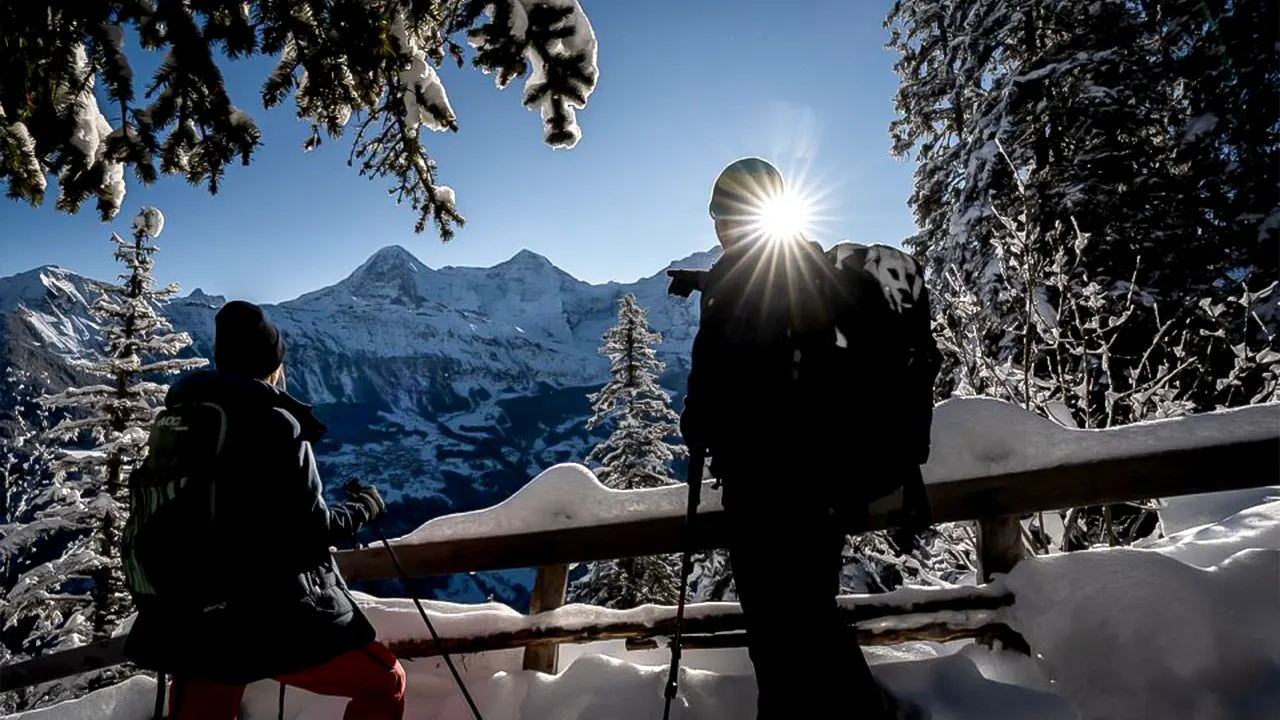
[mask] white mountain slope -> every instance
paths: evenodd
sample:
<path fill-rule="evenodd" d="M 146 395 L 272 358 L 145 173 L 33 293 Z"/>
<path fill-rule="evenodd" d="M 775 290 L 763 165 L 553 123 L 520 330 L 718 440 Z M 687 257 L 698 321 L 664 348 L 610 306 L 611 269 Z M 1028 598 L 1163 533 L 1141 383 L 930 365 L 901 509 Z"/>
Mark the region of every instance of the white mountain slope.
<path fill-rule="evenodd" d="M 312 404 L 331 432 L 316 450 L 329 485 L 335 487 L 352 475 L 377 484 L 391 503 L 387 532 L 405 531 L 438 514 L 476 509 L 500 502 L 542 470 L 557 462 L 581 460 L 591 440 L 583 428 L 589 410 L 586 395 L 605 381 L 609 363 L 597 353 L 601 335 L 615 320 L 617 299 L 633 292 L 664 339 L 658 353 L 668 364 L 667 388 L 682 390 L 697 316 L 697 301 L 667 296 L 665 271 L 632 283 L 587 284 L 572 277 L 541 256 L 526 250 L 491 268 L 447 267 L 432 270 L 399 245 L 381 249 L 340 283 L 267 308 L 287 339 L 290 391 Z M 0 335 L 0 365 L 11 363 L 37 371 L 59 368 L 55 359 L 78 356 L 96 335 L 86 307 L 95 297 L 86 279 L 65 269 L 46 267 L 0 280 L 0 312 L 7 318 Z M 176 327 L 193 334 L 195 351 L 212 358 L 214 313 L 226 300 L 196 290 L 164 308 Z M 519 603 L 497 575 L 449 584 L 450 596 L 467 600 L 496 591 L 501 599 Z M 717 254 L 713 250 L 673 263 L 673 267 L 708 267 Z"/>

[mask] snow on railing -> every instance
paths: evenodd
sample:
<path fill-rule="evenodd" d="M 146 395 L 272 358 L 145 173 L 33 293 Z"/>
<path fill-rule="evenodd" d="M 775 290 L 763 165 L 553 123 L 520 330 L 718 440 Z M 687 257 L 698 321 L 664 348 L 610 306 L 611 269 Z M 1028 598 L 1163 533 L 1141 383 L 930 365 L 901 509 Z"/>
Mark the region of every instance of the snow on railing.
<path fill-rule="evenodd" d="M 1273 440 L 1280 436 L 1280 403 L 1268 403 L 1189 416 L 1156 420 L 1105 429 L 1071 429 L 1002 400 L 982 397 L 953 398 L 936 405 L 932 433 L 932 452 L 924 471 L 927 483 L 937 483 L 984 476 L 1003 475 L 1245 442 Z"/>
<path fill-rule="evenodd" d="M 648 605 L 621 611 L 576 603 L 533 615 L 523 615 L 501 604 L 467 605 L 437 602 L 424 603 L 442 641 L 439 645 L 426 633 L 412 601 L 357 595 L 357 601 L 379 631 L 379 639 L 402 658 L 433 657 L 442 653 L 467 654 L 568 643 L 584 643 L 626 638 L 629 648 L 661 647 L 675 631 L 676 607 Z M 988 586 L 938 589 L 909 588 L 876 595 L 853 595 L 837 598 L 841 613 L 862 645 L 882 645 L 914 640 L 946 641 L 995 634 L 1012 643 L 1020 643 L 1017 634 L 1004 623 L 1004 614 L 1014 598 L 999 582 Z M 726 647 L 740 644 L 745 625 L 738 602 L 707 602 L 687 605 L 683 628 L 690 647 Z M 728 642 L 719 637 L 730 633 Z"/>
<path fill-rule="evenodd" d="M 949 399 L 936 407 L 932 435 L 932 453 L 924 471 L 927 483 L 934 484 L 1031 473 L 1044 470 L 1259 441 L 1273 441 L 1280 437 L 1280 402 L 1185 417 L 1160 420 L 1101 430 L 1069 429 L 1005 401 L 978 397 Z M 688 490 L 682 485 L 642 490 L 620 491 L 607 488 L 584 466 L 568 463 L 549 468 L 503 502 L 489 508 L 435 518 L 394 543 L 408 545 L 484 538 L 684 517 Z M 721 511 L 720 493 L 705 483 L 699 513 L 714 514 Z M 804 492 L 804 488 L 788 480 L 786 492 Z"/>

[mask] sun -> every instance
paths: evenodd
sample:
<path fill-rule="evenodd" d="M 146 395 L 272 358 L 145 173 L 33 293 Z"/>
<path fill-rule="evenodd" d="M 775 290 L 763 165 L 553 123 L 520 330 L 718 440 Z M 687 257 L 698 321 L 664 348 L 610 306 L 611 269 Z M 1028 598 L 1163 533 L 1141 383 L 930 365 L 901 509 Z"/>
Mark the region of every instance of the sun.
<path fill-rule="evenodd" d="M 812 203 L 798 193 L 788 190 L 765 201 L 759 210 L 758 228 L 766 238 L 772 240 L 791 239 L 804 236 L 809 232 L 813 217 Z"/>

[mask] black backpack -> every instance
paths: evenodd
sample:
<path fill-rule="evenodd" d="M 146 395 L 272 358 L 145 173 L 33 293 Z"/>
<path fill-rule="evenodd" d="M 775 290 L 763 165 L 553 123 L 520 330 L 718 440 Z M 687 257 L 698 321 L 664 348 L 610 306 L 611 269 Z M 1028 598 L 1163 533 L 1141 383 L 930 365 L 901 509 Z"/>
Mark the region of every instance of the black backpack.
<path fill-rule="evenodd" d="M 161 604 L 176 610 L 204 610 L 224 601 L 226 559 L 222 555 L 218 525 L 218 468 L 227 433 L 227 415 L 217 404 L 195 403 L 162 410 L 154 421 L 148 442 L 149 456 L 129 477 L 130 515 L 124 527 L 122 541 L 122 563 L 127 587 L 139 607 Z"/>
<path fill-rule="evenodd" d="M 930 301 L 920 264 L 912 255 L 890 246 L 840 242 L 825 253 L 837 272 L 837 283 L 843 295 L 837 326 L 840 350 L 860 358 L 837 363 L 831 383 L 849 385 L 852 393 L 876 407 L 877 420 L 865 433 L 896 456 L 881 459 L 881 464 L 922 465 L 928 461 L 935 381 L 942 361 L 933 335 Z"/>

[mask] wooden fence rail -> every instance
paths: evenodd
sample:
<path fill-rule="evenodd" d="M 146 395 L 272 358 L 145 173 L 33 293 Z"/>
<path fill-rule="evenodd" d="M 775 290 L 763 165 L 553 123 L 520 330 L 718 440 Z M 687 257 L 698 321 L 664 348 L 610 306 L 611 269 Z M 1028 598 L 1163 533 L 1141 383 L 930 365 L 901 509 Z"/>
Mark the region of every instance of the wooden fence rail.
<path fill-rule="evenodd" d="M 657 646 L 674 633 L 676 608 L 652 606 L 630 611 L 591 609 L 585 619 L 578 608 L 553 609 L 526 617 L 494 616 L 483 630 L 459 632 L 451 623 L 464 619 L 457 615 L 441 615 L 436 618 L 442 642 L 439 646 L 432 639 L 391 639 L 388 645 L 402 659 L 437 657 L 443 652 L 457 655 L 521 648 L 554 652 L 559 644 L 628 639 L 634 647 Z M 912 640 L 942 641 L 975 637 L 984 632 L 1001 631 L 1009 638 L 1021 639 L 1003 623 L 998 611 L 1012 604 L 1015 598 L 1001 587 L 969 587 L 946 590 L 906 589 L 879 595 L 845 596 L 839 599 L 842 617 L 862 645 L 886 645 Z M 3 690 L 13 690 L 51 680 L 49 658 L 58 658 L 59 677 L 83 673 L 123 662 L 124 636 L 103 643 L 88 645 L 51 656 L 33 659 L 5 667 Z M 738 603 L 705 603 L 688 605 L 684 627 L 694 636 L 693 645 L 730 647 L 743 641 L 745 622 Z"/>
<path fill-rule="evenodd" d="M 1280 479 L 1280 431 L 1274 436 L 1006 474 L 971 478 L 930 485 L 928 491 L 936 523 L 978 520 L 986 536 L 980 550 L 984 576 L 1009 569 L 1022 546 L 1011 542 L 991 542 L 994 536 L 1008 539 L 1013 517 L 1041 511 L 1266 486 Z M 564 569 L 571 563 L 681 552 L 683 514 L 588 526 L 556 528 L 491 537 L 446 538 L 420 544 L 396 543 L 397 553 L 411 576 L 418 576 L 539 566 L 536 610 L 550 610 L 564 602 Z M 118 639 L 0 668 L 0 692 L 123 663 L 122 640 Z M 396 578 L 395 568 L 380 546 L 359 550 L 338 552 L 335 556 L 344 576 L 353 581 Z M 723 513 L 714 509 L 698 515 L 691 539 L 695 551 L 722 547 L 726 528 Z M 576 636 L 548 631 L 542 635 L 502 640 L 533 647 L 576 640 Z M 894 506 L 893 498 L 874 504 L 859 531 L 884 529 L 886 512 Z M 526 668 L 555 671 L 555 652 L 530 647 Z M 658 633 L 651 630 L 624 635 L 639 643 L 651 642 Z M 1247 468 L 1250 472 L 1224 472 L 1223 468 Z"/>
<path fill-rule="evenodd" d="M 1280 429 L 1278 437 L 1112 459 L 1009 474 L 979 477 L 929 485 L 927 489 L 935 522 L 941 523 L 1006 517 L 1051 510 L 1264 486 L 1274 483 L 1280 475 Z M 411 577 L 491 570 L 547 566 L 681 552 L 683 514 L 602 525 L 555 528 L 501 536 L 434 540 L 423 544 L 396 543 L 396 552 Z M 396 578 L 394 566 L 380 545 L 362 549 L 335 554 L 344 576 L 352 582 Z M 691 538 L 695 551 L 722 547 L 726 531 L 724 513 L 718 509 L 698 514 Z M 873 505 L 859 532 L 886 528 L 886 513 L 895 506 L 893 496 Z M 1257 468 L 1248 473 L 1222 471 L 1231 467 Z"/>
<path fill-rule="evenodd" d="M 1016 642 L 1025 642 L 1004 623 L 1000 610 L 1014 603 L 1014 596 L 1001 588 L 967 587 L 960 592 L 907 590 L 876 595 L 846 596 L 839 599 L 842 620 L 855 632 L 859 645 L 887 645 L 913 640 L 949 641 L 995 631 Z M 515 628 L 495 627 L 485 632 L 461 637 L 442 637 L 443 648 L 429 638 L 392 642 L 389 647 L 401 658 L 434 657 L 444 653 L 463 654 L 505 649 L 554 647 L 565 643 L 577 644 L 625 638 L 631 647 L 658 647 L 675 633 L 675 607 L 650 607 L 644 611 L 604 611 L 599 619 L 585 622 L 577 618 L 558 618 L 554 611 L 544 613 Z M 738 603 L 704 603 L 688 605 L 684 626 L 687 632 L 704 639 L 705 646 L 734 647 L 745 637 L 745 621 Z"/>

